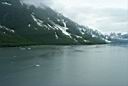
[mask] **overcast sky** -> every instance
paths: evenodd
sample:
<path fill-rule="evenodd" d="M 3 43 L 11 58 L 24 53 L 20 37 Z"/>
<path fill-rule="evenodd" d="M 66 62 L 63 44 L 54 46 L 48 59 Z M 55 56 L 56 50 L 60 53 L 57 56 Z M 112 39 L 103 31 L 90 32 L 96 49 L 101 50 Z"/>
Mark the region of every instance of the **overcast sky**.
<path fill-rule="evenodd" d="M 88 26 L 92 28 L 100 30 L 102 32 L 128 32 L 128 0 L 25 0 L 30 2 L 36 5 L 40 5 L 38 4 L 43 3 L 47 5 L 48 5 L 57 11 L 68 17 L 78 23 L 83 25 Z"/>

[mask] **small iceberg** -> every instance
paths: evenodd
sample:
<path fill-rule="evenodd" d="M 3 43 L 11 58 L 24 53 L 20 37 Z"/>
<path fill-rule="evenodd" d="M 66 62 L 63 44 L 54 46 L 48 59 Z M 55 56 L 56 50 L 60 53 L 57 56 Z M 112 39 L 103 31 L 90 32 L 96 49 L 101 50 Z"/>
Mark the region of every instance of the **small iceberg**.
<path fill-rule="evenodd" d="M 36 67 L 40 67 L 40 65 L 38 64 L 35 65 Z"/>

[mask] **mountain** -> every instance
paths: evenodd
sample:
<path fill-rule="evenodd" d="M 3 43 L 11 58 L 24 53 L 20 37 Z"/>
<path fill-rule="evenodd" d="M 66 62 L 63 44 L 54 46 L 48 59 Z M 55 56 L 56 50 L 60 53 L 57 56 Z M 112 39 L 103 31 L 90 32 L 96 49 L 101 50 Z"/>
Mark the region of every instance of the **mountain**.
<path fill-rule="evenodd" d="M 89 28 L 78 24 L 59 13 L 44 5 L 41 6 L 43 7 L 36 7 L 32 5 L 28 5 L 23 3 L 19 0 L 0 0 L 0 46 L 12 46 L 25 45 L 44 44 L 59 45 L 63 45 L 74 44 L 72 45 L 79 44 L 100 44 L 107 43 L 107 41 L 104 35 L 103 35 L 99 32 L 95 30 L 93 30 Z"/>
<path fill-rule="evenodd" d="M 113 43 L 128 43 L 128 33 L 109 33 L 111 34 L 107 34 L 106 37 L 107 39 Z"/>

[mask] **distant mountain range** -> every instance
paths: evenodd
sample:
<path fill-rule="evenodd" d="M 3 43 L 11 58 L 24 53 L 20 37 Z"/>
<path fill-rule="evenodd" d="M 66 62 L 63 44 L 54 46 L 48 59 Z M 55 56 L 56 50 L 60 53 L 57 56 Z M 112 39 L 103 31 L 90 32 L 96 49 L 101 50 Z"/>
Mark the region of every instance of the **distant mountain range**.
<path fill-rule="evenodd" d="M 112 42 L 113 43 L 128 43 L 128 33 L 111 33 L 107 35 L 105 35 L 107 39 L 108 40 Z"/>
<path fill-rule="evenodd" d="M 94 30 L 89 28 L 78 24 L 66 17 L 59 13 L 44 5 L 41 6 L 43 7 L 36 7 L 32 5 L 28 5 L 23 3 L 19 0 L 0 0 L 0 46 L 10 46 L 29 45 L 69 45 L 88 44 L 103 44 L 112 41 L 112 36 L 106 36 L 99 32 L 100 31 Z"/>

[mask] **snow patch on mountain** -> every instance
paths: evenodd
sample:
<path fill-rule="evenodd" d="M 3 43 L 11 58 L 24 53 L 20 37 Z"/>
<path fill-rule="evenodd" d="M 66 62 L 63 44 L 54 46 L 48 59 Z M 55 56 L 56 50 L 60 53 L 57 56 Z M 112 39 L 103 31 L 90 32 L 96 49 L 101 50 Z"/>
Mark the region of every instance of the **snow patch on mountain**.
<path fill-rule="evenodd" d="M 68 29 L 59 25 L 55 24 L 54 28 L 58 29 L 56 30 L 61 30 L 63 34 L 64 34 L 70 37 L 71 38 L 72 38 L 70 32 L 69 34 L 66 30 Z"/>
<path fill-rule="evenodd" d="M 31 24 L 28 24 L 28 27 L 31 27 Z"/>
<path fill-rule="evenodd" d="M 109 39 L 103 38 L 101 39 L 103 40 L 107 43 L 111 43 L 111 41 L 107 40 Z"/>
<path fill-rule="evenodd" d="M 55 31 L 55 35 L 56 39 L 60 39 L 59 38 L 56 32 Z"/>
<path fill-rule="evenodd" d="M 82 35 L 84 35 L 86 31 L 86 29 L 84 28 L 79 28 L 81 27 L 78 28 Z"/>
<path fill-rule="evenodd" d="M 6 2 L 0 2 L 4 5 L 12 6 L 11 5 L 13 4 Z"/>
<path fill-rule="evenodd" d="M 67 28 L 66 22 L 63 20 L 62 20 L 64 27 Z"/>
<path fill-rule="evenodd" d="M 24 5 L 24 4 L 22 0 L 20 0 L 20 4 L 23 5 Z"/>
<path fill-rule="evenodd" d="M 76 35 L 74 35 L 78 38 L 83 39 L 83 37 Z"/>
<path fill-rule="evenodd" d="M 9 32 L 14 33 L 15 33 L 15 30 L 8 28 L 4 26 L 0 25 L 0 29 L 2 29 Z M 5 33 L 5 32 L 4 31 L 4 33 Z"/>
<path fill-rule="evenodd" d="M 43 21 L 39 19 L 37 19 L 32 13 L 31 15 L 33 19 L 37 24 L 38 26 L 42 27 L 43 25 L 42 26 L 43 22 Z"/>
<path fill-rule="evenodd" d="M 83 41 L 86 43 L 89 41 L 84 39 Z"/>
<path fill-rule="evenodd" d="M 49 24 L 47 24 L 48 29 L 49 31 L 51 27 L 52 28 L 55 29 Z"/>

